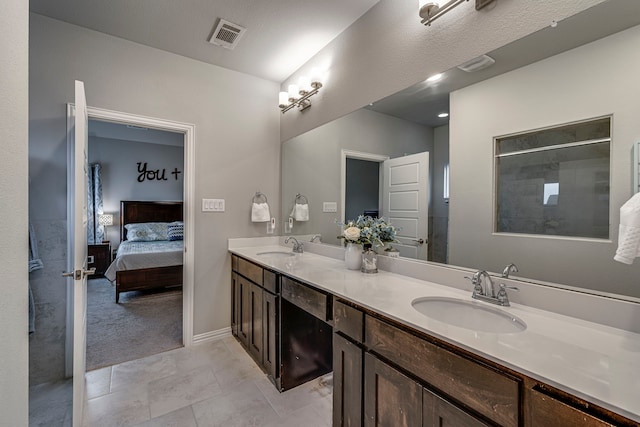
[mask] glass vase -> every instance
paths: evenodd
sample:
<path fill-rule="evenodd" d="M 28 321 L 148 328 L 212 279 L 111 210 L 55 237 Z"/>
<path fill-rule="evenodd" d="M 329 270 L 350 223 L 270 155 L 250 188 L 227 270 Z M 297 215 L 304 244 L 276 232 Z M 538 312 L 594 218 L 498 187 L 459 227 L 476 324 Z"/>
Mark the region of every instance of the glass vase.
<path fill-rule="evenodd" d="M 378 272 L 377 265 L 377 254 L 374 250 L 370 248 L 366 248 L 362 253 L 362 257 L 361 272 L 369 274 Z"/>
<path fill-rule="evenodd" d="M 344 258 L 346 267 L 351 270 L 358 270 L 361 268 L 362 258 L 362 251 L 361 246 L 355 243 L 347 243 L 345 250 Z"/>

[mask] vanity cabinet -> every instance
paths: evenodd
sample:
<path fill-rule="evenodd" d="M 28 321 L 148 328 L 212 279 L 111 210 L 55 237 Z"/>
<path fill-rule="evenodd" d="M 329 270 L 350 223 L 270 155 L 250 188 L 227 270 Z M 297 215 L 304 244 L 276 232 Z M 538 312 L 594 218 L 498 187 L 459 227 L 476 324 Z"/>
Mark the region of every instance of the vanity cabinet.
<path fill-rule="evenodd" d="M 464 427 L 494 426 L 517 427 L 578 426 L 582 427 L 637 426 L 632 420 L 474 353 L 353 302 L 341 299 L 324 290 L 281 273 L 276 273 L 233 254 L 232 259 L 231 320 L 232 332 L 267 374 L 278 390 L 287 390 L 333 370 L 333 427 L 387 426 Z"/>
<path fill-rule="evenodd" d="M 232 303 L 231 318 L 231 331 L 258 364 L 267 374 L 278 390 L 283 391 L 294 387 L 319 376 L 332 371 L 332 358 L 331 295 L 287 277 L 273 272 L 236 255 L 232 255 L 231 294 Z"/>
<path fill-rule="evenodd" d="M 370 426 L 456 426 L 470 427 L 492 425 L 482 420 L 483 412 L 491 415 L 490 420 L 498 424 L 508 426 L 518 426 L 519 383 L 512 379 L 469 360 L 464 359 L 419 337 L 364 312 L 337 299 L 334 303 L 334 427 L 359 425 Z M 469 406 L 479 412 L 480 416 L 463 409 Z M 446 398 L 445 390 L 454 395 L 456 399 Z M 461 407 L 451 403 L 449 399 L 460 402 Z"/>
<path fill-rule="evenodd" d="M 231 319 L 231 331 L 254 359 L 267 373 L 271 380 L 275 383 L 278 377 L 277 362 L 278 332 L 279 276 L 275 273 L 234 255 L 232 259 L 232 267 L 231 296 L 232 300 Z"/>

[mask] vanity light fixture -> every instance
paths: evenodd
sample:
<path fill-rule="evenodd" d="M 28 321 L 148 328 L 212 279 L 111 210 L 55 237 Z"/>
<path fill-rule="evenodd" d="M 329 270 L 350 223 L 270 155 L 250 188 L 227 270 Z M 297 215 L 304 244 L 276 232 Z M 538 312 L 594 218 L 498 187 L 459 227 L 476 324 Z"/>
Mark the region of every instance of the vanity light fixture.
<path fill-rule="evenodd" d="M 421 19 L 421 23 L 425 25 L 430 25 L 436 19 L 460 4 L 469 0 L 461 0 L 439 1 L 419 0 L 419 15 Z"/>
<path fill-rule="evenodd" d="M 309 98 L 317 93 L 322 86 L 322 80 L 321 73 L 314 67 L 310 77 L 303 76 L 299 78 L 298 84 L 290 84 L 287 92 L 279 92 L 279 107 L 283 114 L 293 108 L 298 107 L 299 111 L 303 111 L 311 106 L 311 102 Z"/>
<path fill-rule="evenodd" d="M 443 15 L 457 6 L 462 3 L 470 0 L 451 0 L 447 1 L 441 0 L 419 0 L 419 15 L 421 19 L 421 23 L 425 25 L 430 25 L 434 20 Z M 496 0 L 475 0 L 475 9 L 480 10 Z"/>

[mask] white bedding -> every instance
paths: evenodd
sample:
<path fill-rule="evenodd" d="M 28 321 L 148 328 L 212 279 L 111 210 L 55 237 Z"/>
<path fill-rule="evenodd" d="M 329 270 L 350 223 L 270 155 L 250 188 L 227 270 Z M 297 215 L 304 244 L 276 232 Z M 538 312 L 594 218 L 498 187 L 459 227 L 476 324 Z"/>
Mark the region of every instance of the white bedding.
<path fill-rule="evenodd" d="M 123 241 L 118 248 L 116 259 L 111 264 L 105 273 L 105 277 L 112 282 L 116 280 L 116 271 L 141 269 L 168 266 L 183 265 L 183 240 L 176 241 L 151 241 L 147 242 L 141 241 Z"/>

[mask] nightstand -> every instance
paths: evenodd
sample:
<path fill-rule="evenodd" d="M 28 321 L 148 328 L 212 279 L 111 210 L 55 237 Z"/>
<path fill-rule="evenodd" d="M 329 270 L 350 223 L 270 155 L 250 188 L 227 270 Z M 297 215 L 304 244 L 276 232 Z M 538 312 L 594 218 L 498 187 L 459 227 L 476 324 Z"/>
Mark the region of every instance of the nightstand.
<path fill-rule="evenodd" d="M 111 260 L 111 246 L 109 242 L 105 242 L 98 244 L 88 245 L 88 268 L 94 268 L 96 269 L 94 277 L 103 276 L 110 264 Z"/>

